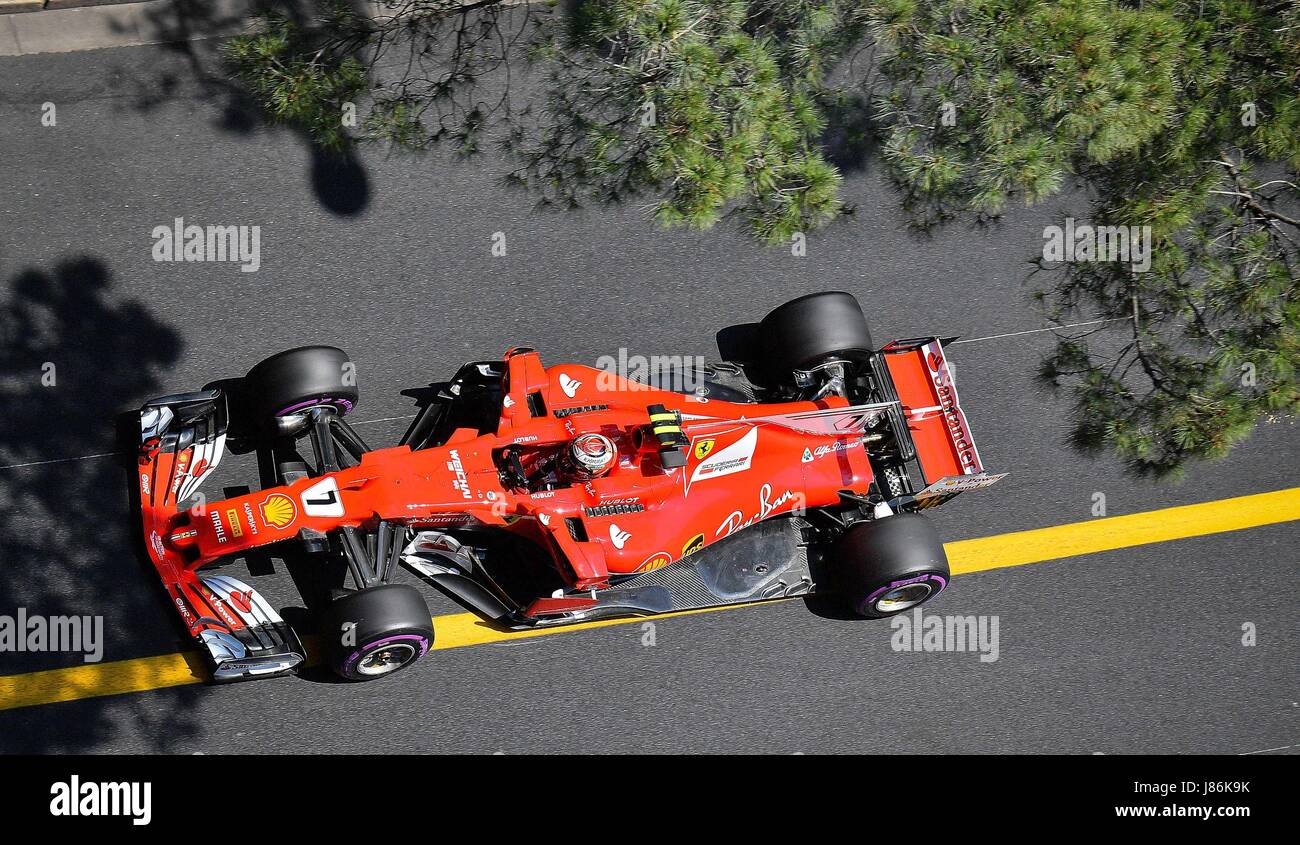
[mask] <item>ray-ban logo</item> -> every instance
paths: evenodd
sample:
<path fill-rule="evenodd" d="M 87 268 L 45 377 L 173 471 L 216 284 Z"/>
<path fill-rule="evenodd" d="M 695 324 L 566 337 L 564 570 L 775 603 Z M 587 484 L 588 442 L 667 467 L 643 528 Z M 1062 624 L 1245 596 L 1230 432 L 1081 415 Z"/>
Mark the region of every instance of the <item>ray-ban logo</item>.
<path fill-rule="evenodd" d="M 152 258 L 157 262 L 223 262 L 240 263 L 241 272 L 256 272 L 260 267 L 260 225 L 186 225 L 183 217 L 176 217 L 172 226 L 155 226 L 151 233 L 153 239 Z"/>

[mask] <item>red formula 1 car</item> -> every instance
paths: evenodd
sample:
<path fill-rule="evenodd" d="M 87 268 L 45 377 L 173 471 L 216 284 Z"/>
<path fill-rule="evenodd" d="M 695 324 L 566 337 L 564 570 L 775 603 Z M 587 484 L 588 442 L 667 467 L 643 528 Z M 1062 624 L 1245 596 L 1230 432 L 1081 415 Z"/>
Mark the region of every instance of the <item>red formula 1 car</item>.
<path fill-rule="evenodd" d="M 873 345 L 859 304 L 850 294 L 834 292 L 801 297 L 773 311 L 759 325 L 730 330 L 731 359 L 705 368 L 660 372 L 652 385 L 582 365 L 545 366 L 535 350 L 515 347 L 499 361 L 473 363 L 422 394 L 420 411 L 398 446 L 371 450 L 344 420 L 359 396 L 344 352 L 327 345 L 294 349 L 264 360 L 245 377 L 212 389 L 154 399 L 142 407 L 138 481 L 146 548 L 187 628 L 210 655 L 218 681 L 281 674 L 302 663 L 304 651 L 295 633 L 255 589 L 232 577 L 201 572 L 219 559 L 254 555 L 269 545 L 284 559 L 337 574 L 307 606 L 315 611 L 333 670 L 354 681 L 379 677 L 412 663 L 431 647 L 435 631 L 420 591 L 391 581 L 400 563 L 498 627 L 525 628 L 825 593 L 859 616 L 881 617 L 907 610 L 939 593 L 950 579 L 943 545 L 920 511 L 1002 477 L 985 474 L 937 337 Z M 229 446 L 260 452 L 264 488 L 213 502 L 196 492 Z M 306 459 L 296 451 L 305 436 L 312 446 Z"/>

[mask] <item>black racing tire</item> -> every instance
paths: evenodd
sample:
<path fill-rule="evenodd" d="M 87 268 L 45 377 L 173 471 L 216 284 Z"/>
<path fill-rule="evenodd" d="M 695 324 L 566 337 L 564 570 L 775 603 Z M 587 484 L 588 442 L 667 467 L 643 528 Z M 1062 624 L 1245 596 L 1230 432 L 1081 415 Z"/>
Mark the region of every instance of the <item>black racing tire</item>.
<path fill-rule="evenodd" d="M 359 397 L 350 359 L 343 350 L 330 346 L 304 346 L 279 353 L 256 364 L 244 378 L 242 392 L 249 409 L 259 424 L 273 428 L 275 419 L 317 405 L 331 405 L 342 415 L 351 411 Z"/>
<path fill-rule="evenodd" d="M 771 383 L 786 382 L 793 371 L 808 369 L 831 359 L 866 360 L 875 350 L 862 308 L 854 296 L 842 291 L 809 294 L 785 303 L 767 315 L 759 325 L 756 337 L 763 377 Z"/>
<path fill-rule="evenodd" d="M 865 618 L 883 618 L 912 609 L 937 595 L 947 585 L 951 576 L 943 544 L 931 522 L 920 514 L 898 514 L 872 521 L 855 523 L 828 549 L 827 562 L 834 593 L 850 611 Z"/>
<path fill-rule="evenodd" d="M 335 600 L 324 610 L 322 622 L 326 655 L 330 668 L 341 677 L 353 681 L 369 681 L 390 675 L 413 664 L 433 646 L 434 630 L 428 607 L 419 591 L 409 585 L 387 584 L 350 593 Z"/>

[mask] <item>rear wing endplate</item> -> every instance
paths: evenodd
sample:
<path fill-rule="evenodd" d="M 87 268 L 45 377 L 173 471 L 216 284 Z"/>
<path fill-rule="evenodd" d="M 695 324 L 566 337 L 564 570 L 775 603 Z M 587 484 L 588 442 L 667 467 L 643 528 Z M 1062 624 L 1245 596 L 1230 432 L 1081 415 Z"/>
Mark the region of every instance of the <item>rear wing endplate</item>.
<path fill-rule="evenodd" d="M 943 351 L 943 342 L 936 337 L 895 341 L 885 346 L 878 357 L 901 404 L 907 432 L 927 486 L 956 477 L 986 475 L 969 424 L 960 405 L 955 381 Z"/>

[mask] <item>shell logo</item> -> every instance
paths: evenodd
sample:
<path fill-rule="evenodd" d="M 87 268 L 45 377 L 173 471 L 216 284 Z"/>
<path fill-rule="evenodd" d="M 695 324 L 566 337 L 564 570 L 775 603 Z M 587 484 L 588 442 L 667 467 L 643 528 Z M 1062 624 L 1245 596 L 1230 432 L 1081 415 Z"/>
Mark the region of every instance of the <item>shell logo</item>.
<path fill-rule="evenodd" d="M 661 568 L 671 563 L 671 559 L 665 552 L 659 552 L 649 558 L 639 567 L 637 571 L 646 572 Z"/>
<path fill-rule="evenodd" d="M 296 507 L 291 498 L 281 494 L 273 494 L 261 503 L 260 508 L 262 517 L 267 526 L 282 529 L 292 523 L 296 518 Z"/>

